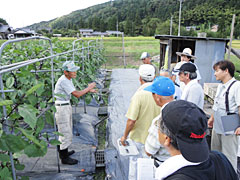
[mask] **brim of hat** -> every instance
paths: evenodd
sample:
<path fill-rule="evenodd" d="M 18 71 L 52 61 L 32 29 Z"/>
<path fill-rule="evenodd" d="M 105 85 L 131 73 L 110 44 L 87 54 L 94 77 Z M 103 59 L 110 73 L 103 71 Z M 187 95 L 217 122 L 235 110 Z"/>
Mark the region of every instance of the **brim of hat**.
<path fill-rule="evenodd" d="M 183 55 L 191 57 L 191 59 L 196 59 L 196 56 L 191 55 L 181 52 L 177 52 L 175 53 L 179 56 Z"/>
<path fill-rule="evenodd" d="M 73 68 L 72 68 L 69 70 L 67 71 L 71 72 L 75 72 L 81 68 L 77 66 Z"/>
<path fill-rule="evenodd" d="M 151 84 L 150 86 L 149 86 L 145 88 L 144 89 L 144 90 L 154 93 L 156 93 L 153 89 Z"/>
<path fill-rule="evenodd" d="M 181 153 L 185 159 L 191 162 L 197 163 L 198 162 L 202 162 L 206 161 L 209 157 L 209 149 L 208 144 L 206 138 L 204 138 L 201 142 L 193 143 L 189 143 L 185 141 L 183 141 L 179 138 L 177 138 L 178 146 L 180 150 Z"/>

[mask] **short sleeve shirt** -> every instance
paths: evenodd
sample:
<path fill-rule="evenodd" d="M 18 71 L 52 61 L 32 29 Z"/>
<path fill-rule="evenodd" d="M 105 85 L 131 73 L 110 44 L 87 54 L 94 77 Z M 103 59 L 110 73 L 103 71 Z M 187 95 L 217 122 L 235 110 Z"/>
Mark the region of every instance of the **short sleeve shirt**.
<path fill-rule="evenodd" d="M 204 94 L 203 90 L 201 86 L 196 79 L 192 80 L 185 86 L 185 87 L 182 93 L 181 99 L 184 100 L 191 102 L 195 104 L 200 108 L 203 109 L 204 103 Z"/>
<path fill-rule="evenodd" d="M 217 89 L 216 96 L 215 96 L 213 108 L 214 112 L 214 127 L 213 127 L 216 132 L 220 134 L 224 134 L 223 127 L 222 129 L 221 116 L 227 115 L 226 114 L 225 95 L 228 88 L 231 83 L 237 79 L 233 78 L 224 84 L 219 84 Z M 231 87 L 229 91 L 228 99 L 229 101 L 229 111 L 232 113 L 238 113 L 238 108 L 240 105 L 240 82 L 238 81 L 231 86 Z"/>
<path fill-rule="evenodd" d="M 155 126 L 156 121 L 158 121 L 161 116 L 161 112 L 160 113 L 160 115 L 153 119 L 150 127 L 148 131 L 148 135 L 146 140 L 145 143 L 145 151 L 151 154 L 156 158 L 161 161 L 164 161 L 170 157 L 170 155 L 166 149 L 159 143 L 158 134 L 158 129 L 156 125 Z M 166 104 L 162 107 L 161 111 L 162 111 L 163 107 L 164 108 Z"/>
<path fill-rule="evenodd" d="M 131 100 L 130 105 L 127 112 L 126 117 L 129 119 L 136 121 L 136 122 L 133 128 L 130 132 L 129 137 L 136 142 L 138 142 L 144 144 L 148 134 L 148 130 L 150 126 L 152 121 L 160 112 L 160 107 L 156 105 L 151 92 L 143 90 L 140 90 L 135 93 Z"/>
<path fill-rule="evenodd" d="M 71 93 L 76 90 L 72 82 L 72 80 L 67 79 L 65 75 L 62 75 L 58 80 L 56 84 L 54 93 L 56 94 L 60 94 L 62 96 L 59 96 L 55 95 L 56 99 L 56 100 L 61 101 L 70 101 L 71 97 Z"/>

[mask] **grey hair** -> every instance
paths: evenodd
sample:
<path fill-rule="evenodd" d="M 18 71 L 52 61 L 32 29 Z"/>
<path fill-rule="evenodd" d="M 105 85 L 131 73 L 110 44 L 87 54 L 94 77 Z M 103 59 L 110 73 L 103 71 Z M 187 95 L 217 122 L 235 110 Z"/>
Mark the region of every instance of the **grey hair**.
<path fill-rule="evenodd" d="M 151 79 L 153 80 L 147 79 L 141 76 L 141 79 L 145 82 L 152 82 L 154 79 L 155 78 Z"/>
<path fill-rule="evenodd" d="M 197 73 L 195 72 L 190 72 L 192 73 L 184 71 L 184 75 L 189 74 L 189 79 L 192 80 L 197 78 Z"/>
<path fill-rule="evenodd" d="M 167 72 L 171 78 L 172 75 L 172 72 L 167 69 L 160 69 L 160 73 Z"/>
<path fill-rule="evenodd" d="M 166 125 L 162 119 L 162 116 L 161 116 L 158 121 L 159 127 L 159 129 L 161 132 L 162 133 L 169 137 L 171 140 L 171 142 L 170 142 L 173 147 L 178 150 L 179 150 L 177 141 L 175 135 L 168 129 Z"/>

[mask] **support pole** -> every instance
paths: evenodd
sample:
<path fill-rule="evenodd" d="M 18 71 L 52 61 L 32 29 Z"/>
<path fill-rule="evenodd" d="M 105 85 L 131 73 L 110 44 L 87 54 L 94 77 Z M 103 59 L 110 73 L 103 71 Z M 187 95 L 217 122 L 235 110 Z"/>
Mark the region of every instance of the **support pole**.
<path fill-rule="evenodd" d="M 172 35 L 172 26 L 173 20 L 173 16 L 171 16 L 170 27 L 170 35 Z"/>
<path fill-rule="evenodd" d="M 122 32 L 122 43 L 123 53 L 124 67 L 125 68 L 126 68 L 126 64 L 125 53 L 124 40 L 124 32 Z"/>
<path fill-rule="evenodd" d="M 229 48 L 228 53 L 228 58 L 226 59 L 230 60 L 230 56 L 232 45 L 232 41 L 234 30 L 235 16 L 235 14 L 233 14 L 232 23 L 231 31 L 230 40 Z"/>
<path fill-rule="evenodd" d="M 181 13 L 182 1 L 184 0 L 179 0 L 180 2 L 179 15 L 179 21 L 178 32 L 178 36 L 180 36 L 180 31 L 181 17 Z"/>

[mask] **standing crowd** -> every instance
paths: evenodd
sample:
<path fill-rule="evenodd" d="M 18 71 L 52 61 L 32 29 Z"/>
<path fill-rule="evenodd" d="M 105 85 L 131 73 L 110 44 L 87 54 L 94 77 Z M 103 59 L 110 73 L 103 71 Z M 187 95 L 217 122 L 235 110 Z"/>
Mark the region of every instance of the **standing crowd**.
<path fill-rule="evenodd" d="M 155 160 L 157 168 L 155 175 L 155 179 L 164 179 L 168 180 L 175 179 L 224 180 L 228 179 L 237 180 L 237 164 L 238 136 L 240 133 L 240 125 L 236 128 L 234 132 L 225 132 L 223 129 L 222 116 L 228 116 L 232 114 L 239 119 L 240 113 L 240 82 L 234 78 L 235 67 L 232 62 L 225 60 L 217 62 L 212 68 L 215 72 L 216 80 L 222 81 L 218 87 L 213 107 L 213 113 L 209 119 L 203 110 L 204 102 L 204 93 L 200 83 L 201 77 L 198 67 L 192 61 L 197 58 L 192 54 L 191 48 L 186 48 L 181 52 L 175 53 L 182 59 L 176 65 L 172 71 L 162 69 L 157 73 L 156 67 L 152 65 L 150 55 L 146 52 L 142 53 L 141 59 L 143 63 L 139 68 L 139 78 L 141 85 L 132 98 L 126 116 L 128 118 L 125 129 L 120 140 L 125 147 L 128 136 L 137 146 L 144 149 L 143 157 L 149 156 Z M 207 144 L 206 135 L 209 128 L 212 128 L 211 145 Z M 133 179 L 130 175 L 128 179 Z M 129 166 L 131 169 L 131 160 Z"/>
<path fill-rule="evenodd" d="M 232 62 L 225 60 L 217 62 L 213 67 L 215 74 L 217 80 L 222 81 L 217 89 L 213 107 L 213 113 L 209 120 L 203 110 L 204 100 L 204 95 L 202 87 L 199 83 L 201 76 L 198 67 L 192 61 L 197 58 L 192 53 L 191 48 L 186 48 L 181 52 L 176 53 L 180 57 L 181 61 L 176 64 L 175 68 L 171 71 L 163 69 L 159 70 L 152 64 L 150 55 L 146 52 L 142 53 L 141 59 L 143 63 L 139 68 L 139 80 L 141 85 L 131 99 L 130 105 L 126 114 L 127 119 L 126 126 L 120 141 L 126 147 L 128 138 L 132 139 L 140 148 L 144 149 L 144 157 L 150 157 L 155 159 L 157 167 L 155 175 L 156 179 L 172 180 L 182 179 L 186 180 L 191 179 L 208 180 L 237 180 L 237 166 L 238 136 L 240 133 L 240 126 L 233 132 L 227 132 L 223 130 L 222 117 L 233 115 L 239 119 L 240 111 L 240 82 L 234 78 L 235 67 Z M 83 95 L 90 92 L 94 93 L 96 84 L 91 82 L 86 89 L 80 91 L 76 90 L 71 80 L 76 77 L 76 71 L 80 69 L 72 61 L 66 61 L 63 65 L 63 74 L 58 80 L 55 87 L 55 91 L 56 99 L 55 103 L 56 109 L 56 122 L 59 133 L 63 135 L 58 137 L 61 144 L 58 148 L 60 158 L 62 163 L 70 165 L 78 164 L 77 160 L 70 157 L 74 152 L 68 150 L 72 140 L 72 109 L 70 101 L 72 95 L 78 98 Z M 206 135 L 208 128 L 213 128 L 210 149 L 206 139 Z"/>

